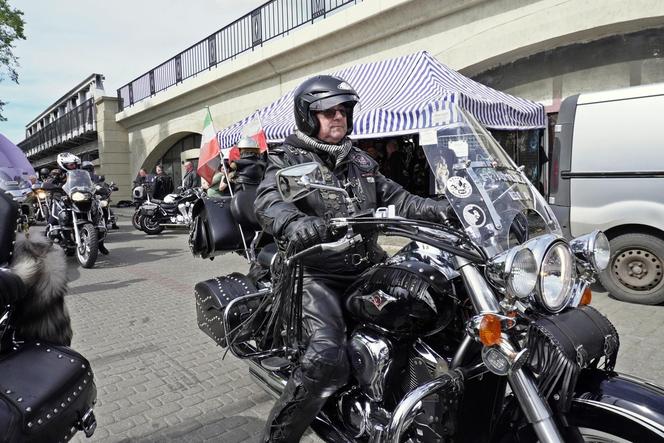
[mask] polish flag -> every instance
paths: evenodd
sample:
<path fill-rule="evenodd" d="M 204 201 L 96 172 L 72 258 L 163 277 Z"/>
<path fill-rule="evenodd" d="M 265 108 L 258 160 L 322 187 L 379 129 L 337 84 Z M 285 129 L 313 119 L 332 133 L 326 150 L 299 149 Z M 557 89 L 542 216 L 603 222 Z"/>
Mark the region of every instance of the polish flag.
<path fill-rule="evenodd" d="M 257 141 L 261 153 L 267 150 L 267 146 L 266 135 L 263 129 L 261 121 L 259 115 L 243 127 L 241 135 L 243 137 L 250 137 Z"/>
<path fill-rule="evenodd" d="M 203 132 L 201 138 L 201 143 L 197 171 L 198 175 L 210 183 L 220 164 L 220 149 L 216 132 L 213 125 L 212 118 L 209 108 L 207 108 L 204 124 Z"/>

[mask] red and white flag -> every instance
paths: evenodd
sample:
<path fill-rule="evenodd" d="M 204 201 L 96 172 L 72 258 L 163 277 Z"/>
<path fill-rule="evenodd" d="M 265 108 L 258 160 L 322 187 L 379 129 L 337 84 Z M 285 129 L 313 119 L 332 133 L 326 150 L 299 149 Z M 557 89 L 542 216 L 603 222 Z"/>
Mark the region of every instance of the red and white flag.
<path fill-rule="evenodd" d="M 209 108 L 207 108 L 203 131 L 201 138 L 201 143 L 197 171 L 198 175 L 210 183 L 220 164 L 220 149 L 216 132 L 213 125 L 212 118 Z"/>
<path fill-rule="evenodd" d="M 259 116 L 250 121 L 243 127 L 241 135 L 243 137 L 250 137 L 257 141 L 261 153 L 267 150 L 267 146 L 266 135 L 263 129 L 261 121 Z"/>

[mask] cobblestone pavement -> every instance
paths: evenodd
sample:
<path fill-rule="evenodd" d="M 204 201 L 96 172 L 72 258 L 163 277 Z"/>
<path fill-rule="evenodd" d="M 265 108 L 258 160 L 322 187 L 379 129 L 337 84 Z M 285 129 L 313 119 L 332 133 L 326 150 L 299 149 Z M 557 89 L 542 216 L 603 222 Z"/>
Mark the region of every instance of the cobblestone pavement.
<path fill-rule="evenodd" d="M 75 334 L 73 347 L 91 360 L 98 389 L 98 404 L 95 410 L 99 427 L 90 441 L 79 435 L 75 441 L 115 442 L 213 441 L 220 442 L 256 441 L 273 400 L 249 378 L 245 364 L 229 355 L 222 360 L 223 351 L 197 328 L 193 290 L 194 283 L 213 276 L 247 269 L 244 260 L 237 255 L 220 257 L 212 261 L 193 258 L 188 250 L 186 234 L 182 231 L 165 231 L 162 235 L 150 237 L 131 228 L 128 210 L 119 210 L 121 231 L 111 232 L 107 244 L 111 255 L 101 256 L 94 269 L 81 269 L 75 259 L 69 259 L 70 294 L 67 299 Z M 617 302 L 602 294 L 596 294 L 593 303 L 613 321 L 621 335 L 621 355 L 618 361 L 618 370 L 640 376 L 664 385 L 662 347 L 664 336 L 658 333 L 664 321 L 664 308 L 633 305 Z M 309 434 L 304 442 L 321 441 Z"/>

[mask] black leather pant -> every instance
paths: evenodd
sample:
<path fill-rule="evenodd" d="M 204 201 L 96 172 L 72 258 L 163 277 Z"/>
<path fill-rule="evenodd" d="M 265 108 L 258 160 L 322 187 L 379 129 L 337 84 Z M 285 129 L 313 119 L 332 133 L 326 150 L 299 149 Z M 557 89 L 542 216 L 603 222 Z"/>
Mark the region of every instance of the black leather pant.
<path fill-rule="evenodd" d="M 346 351 L 346 329 L 343 314 L 343 305 L 342 294 L 354 277 L 331 275 L 305 273 L 303 281 L 302 312 L 304 332 L 309 339 L 307 349 L 301 360 L 300 367 L 296 369 L 289 380 L 285 390 L 273 408 L 267 420 L 263 441 L 268 442 L 297 442 L 323 406 L 330 395 L 346 384 L 350 366 Z"/>

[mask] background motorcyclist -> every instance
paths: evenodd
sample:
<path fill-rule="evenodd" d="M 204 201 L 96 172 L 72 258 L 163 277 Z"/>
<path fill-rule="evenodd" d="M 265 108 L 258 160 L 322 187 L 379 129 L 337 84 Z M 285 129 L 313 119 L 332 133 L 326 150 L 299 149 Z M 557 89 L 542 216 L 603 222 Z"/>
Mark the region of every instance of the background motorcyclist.
<path fill-rule="evenodd" d="M 173 192 L 173 181 L 171 177 L 163 171 L 162 165 L 157 165 L 155 170 L 156 174 L 154 178 L 154 184 L 152 194 L 152 198 L 161 200 L 167 195 Z"/>
<path fill-rule="evenodd" d="M 48 168 L 44 167 L 40 169 L 39 173 L 39 177 L 42 182 L 46 181 L 48 178 L 50 174 L 50 170 Z"/>
<path fill-rule="evenodd" d="M 93 183 L 95 184 L 99 184 L 103 182 L 104 182 L 104 177 L 100 176 L 95 173 L 95 168 L 93 163 L 89 161 L 83 161 L 80 168 L 88 172 L 90 176 Z"/>
<path fill-rule="evenodd" d="M 266 165 L 260 154 L 260 149 L 256 140 L 250 137 L 243 137 L 238 141 L 237 146 L 240 152 L 240 158 L 231 163 L 231 168 L 234 172 L 233 175 L 234 189 L 237 190 L 244 188 L 246 186 L 257 186 L 261 181 Z"/>
<path fill-rule="evenodd" d="M 278 191 L 275 175 L 279 169 L 299 163 L 316 162 L 321 166 L 326 184 L 345 188 L 351 196 L 357 199 L 355 210 L 359 212 L 395 204 L 396 213 L 401 216 L 437 221 L 442 220 L 448 207 L 446 203 L 414 196 L 378 171 L 378 164 L 367 154 L 352 145 L 348 135 L 352 131 L 354 107 L 360 99 L 351 86 L 342 79 L 330 76 L 318 76 L 305 81 L 295 90 L 294 107 L 297 130 L 287 138 L 282 146 L 271 150 L 265 175 L 257 191 L 255 206 L 257 217 L 263 228 L 280 242 L 300 250 L 331 239 L 327 223 L 331 217 L 348 216 L 348 210 L 339 194 L 333 192 L 319 191 L 293 203 L 284 202 Z M 385 257 L 385 252 L 378 246 L 376 237 L 370 237 L 344 253 L 322 252 L 308 257 L 304 269 L 302 304 L 303 329 L 308 339 L 307 348 L 283 393 L 268 417 L 263 441 L 298 441 L 331 394 L 344 385 L 350 372 L 346 352 L 346 333 L 341 296 L 344 290 L 358 274 Z"/>

